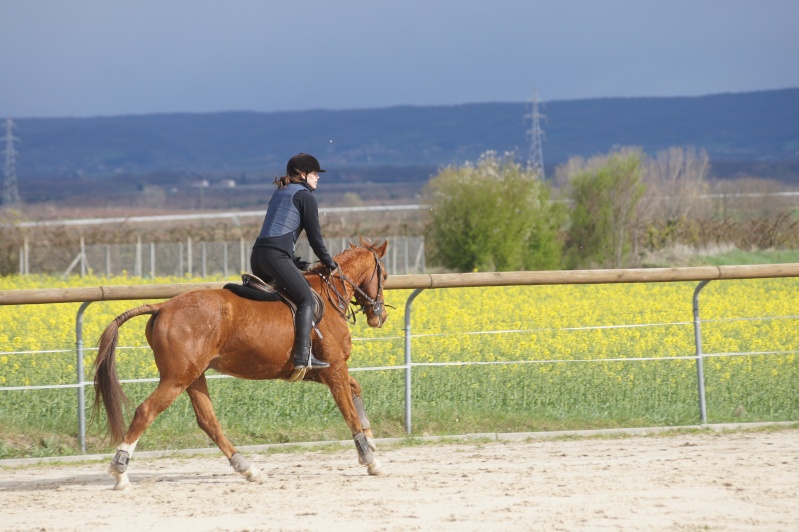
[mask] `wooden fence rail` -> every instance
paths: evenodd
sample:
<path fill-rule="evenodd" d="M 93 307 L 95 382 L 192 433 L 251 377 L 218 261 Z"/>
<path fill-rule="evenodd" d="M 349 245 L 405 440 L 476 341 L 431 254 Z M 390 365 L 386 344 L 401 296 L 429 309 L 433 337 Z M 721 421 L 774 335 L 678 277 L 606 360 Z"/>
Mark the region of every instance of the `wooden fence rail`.
<path fill-rule="evenodd" d="M 630 269 L 474 273 L 460 273 L 404 275 L 389 277 L 385 289 L 426 289 L 464 287 L 480 287 L 526 285 L 641 283 L 792 277 L 799 277 L 799 263 L 782 264 Z M 63 303 L 88 302 L 119 300 L 165 299 L 193 290 L 222 288 L 225 282 L 105 286 L 49 289 L 11 290 L 0 291 L 0 305 Z"/>

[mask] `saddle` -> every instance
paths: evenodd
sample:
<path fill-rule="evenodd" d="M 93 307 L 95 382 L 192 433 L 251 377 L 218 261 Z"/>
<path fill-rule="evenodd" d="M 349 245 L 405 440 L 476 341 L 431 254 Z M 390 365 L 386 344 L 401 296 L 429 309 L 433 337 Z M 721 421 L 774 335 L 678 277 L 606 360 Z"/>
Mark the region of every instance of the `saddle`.
<path fill-rule="evenodd" d="M 255 275 L 246 273 L 242 275 L 242 284 L 228 283 L 223 288 L 229 290 L 238 296 L 251 300 L 262 301 L 282 301 L 288 305 L 294 317 L 298 307 L 291 299 L 276 286 L 265 282 Z M 315 324 L 319 324 L 324 315 L 325 305 L 323 300 L 320 294 L 312 290 L 314 305 L 313 312 Z"/>

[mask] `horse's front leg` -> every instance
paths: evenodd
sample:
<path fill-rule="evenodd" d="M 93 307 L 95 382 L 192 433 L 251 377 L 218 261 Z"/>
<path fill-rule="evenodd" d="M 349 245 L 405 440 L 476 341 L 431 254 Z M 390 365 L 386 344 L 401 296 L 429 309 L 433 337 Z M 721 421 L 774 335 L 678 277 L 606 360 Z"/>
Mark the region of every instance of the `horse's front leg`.
<path fill-rule="evenodd" d="M 363 400 L 361 396 L 362 394 L 362 389 L 360 385 L 352 376 L 348 374 L 351 391 L 354 405 L 362 426 L 363 432 L 367 440 L 368 445 L 372 451 L 376 451 L 376 444 L 369 420 L 366 414 Z"/>
<path fill-rule="evenodd" d="M 376 458 L 364 432 L 358 412 L 354 403 L 348 372 L 345 362 L 332 363 L 330 368 L 320 373 L 322 382 L 328 386 L 336 403 L 352 433 L 360 464 L 367 466 L 367 470 L 370 475 L 379 475 L 382 471 L 382 464 Z"/>

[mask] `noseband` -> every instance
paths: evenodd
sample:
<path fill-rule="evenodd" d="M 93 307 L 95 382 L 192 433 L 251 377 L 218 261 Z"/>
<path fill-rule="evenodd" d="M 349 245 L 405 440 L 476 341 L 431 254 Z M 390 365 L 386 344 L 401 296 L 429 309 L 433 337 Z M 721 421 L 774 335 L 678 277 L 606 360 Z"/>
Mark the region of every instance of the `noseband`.
<path fill-rule="evenodd" d="M 385 305 L 383 298 L 383 278 L 384 266 L 381 259 L 374 250 L 370 249 L 375 260 L 375 268 L 366 285 L 370 285 L 376 274 L 378 286 L 375 298 L 371 297 L 346 275 L 340 267 L 329 275 L 331 277 L 325 277 L 322 273 L 315 271 L 328 287 L 328 298 L 334 305 L 339 313 L 346 319 L 350 319 L 352 324 L 356 324 L 356 315 L 361 312 L 365 313 L 367 308 L 371 308 L 373 314 L 379 317 L 382 313 Z M 347 282 L 354 290 L 355 299 L 349 302 L 345 292 L 343 295 L 331 280 L 336 277 L 340 278 L 342 289 Z M 329 292 L 335 293 L 335 302 Z M 358 294 L 363 302 L 358 301 Z"/>

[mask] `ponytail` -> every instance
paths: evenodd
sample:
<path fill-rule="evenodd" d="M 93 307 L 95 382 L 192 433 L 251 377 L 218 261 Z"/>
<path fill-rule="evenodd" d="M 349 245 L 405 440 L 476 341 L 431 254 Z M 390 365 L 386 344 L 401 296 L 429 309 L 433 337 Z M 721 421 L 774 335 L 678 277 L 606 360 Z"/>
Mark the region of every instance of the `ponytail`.
<path fill-rule="evenodd" d="M 292 183 L 304 183 L 306 179 L 301 174 L 297 174 L 292 176 L 285 175 L 281 177 L 276 177 L 273 182 L 274 185 L 279 188 L 284 188 Z"/>

